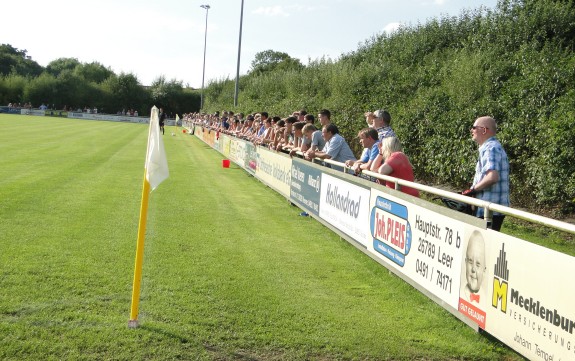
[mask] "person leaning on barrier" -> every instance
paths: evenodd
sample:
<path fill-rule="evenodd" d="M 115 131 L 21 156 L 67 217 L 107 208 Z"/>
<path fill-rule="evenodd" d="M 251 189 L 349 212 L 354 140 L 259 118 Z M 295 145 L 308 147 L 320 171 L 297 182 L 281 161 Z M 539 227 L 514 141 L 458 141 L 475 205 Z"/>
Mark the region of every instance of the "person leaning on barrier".
<path fill-rule="evenodd" d="M 403 152 L 402 146 L 397 137 L 385 137 L 379 144 L 379 154 L 373 162 L 371 167 L 371 171 L 397 178 L 413 182 L 414 180 L 414 175 L 413 168 L 408 158 Z M 400 186 L 399 190 L 404 193 L 417 197 L 419 197 L 419 191 L 413 188 L 404 186 Z M 390 188 L 395 188 L 395 182 L 385 181 L 385 185 Z M 382 184 L 383 181 L 377 179 L 377 183 Z"/>
<path fill-rule="evenodd" d="M 302 152 L 308 149 L 309 148 L 310 140 L 305 137 L 305 135 L 301 136 L 296 138 L 296 146 L 301 148 Z M 315 122 L 315 118 L 313 114 L 307 114 L 303 117 L 304 119 L 303 123 L 304 122 L 307 124 L 314 124 Z M 328 119 L 329 121 L 329 116 Z"/>
<path fill-rule="evenodd" d="M 246 123 L 244 127 L 238 136 L 244 139 L 250 137 L 254 132 L 255 131 L 254 126 L 254 116 L 250 114 L 247 117 Z"/>
<path fill-rule="evenodd" d="M 379 139 L 377 131 L 373 128 L 364 128 L 358 133 L 358 138 L 363 148 L 368 150 L 364 152 L 363 151 L 362 156 L 359 160 L 353 161 L 350 160 L 346 162 L 346 166 L 351 167 L 356 174 L 360 174 L 362 170 L 369 170 L 371 167 L 371 165 L 377 157 L 379 153 Z"/>
<path fill-rule="evenodd" d="M 294 146 L 294 138 L 293 125 L 297 122 L 297 118 L 293 116 L 285 118 L 285 128 L 282 137 L 279 142 L 276 146 L 276 151 L 290 151 Z"/>
<path fill-rule="evenodd" d="M 303 133 L 303 127 L 307 124 L 304 122 L 297 122 L 293 124 L 293 130 L 294 138 L 296 142 L 292 148 L 291 149 L 289 154 L 292 158 L 298 151 L 302 152 L 308 149 L 310 145 L 305 145 L 302 143 Z M 299 144 L 298 146 L 297 140 L 299 139 Z M 311 144 L 311 139 L 310 142 Z"/>
<path fill-rule="evenodd" d="M 313 124 L 307 123 L 302 127 L 302 132 L 305 138 L 309 140 L 309 147 L 307 152 L 312 151 L 322 151 L 325 146 L 325 140 L 322 135 L 322 132 L 316 128 Z"/>
<path fill-rule="evenodd" d="M 484 116 L 476 119 L 470 130 L 472 138 L 478 145 L 479 156 L 472 185 L 469 189 L 465 190 L 461 194 L 468 196 L 473 196 L 484 201 L 495 203 L 505 206 L 509 206 L 509 163 L 507 155 L 501 144 L 496 138 L 497 128 L 495 119 L 488 116 Z M 500 231 L 505 215 L 493 211 L 491 224 L 488 223 L 488 227 L 496 231 Z M 475 211 L 475 217 L 484 218 L 484 208 L 480 207 Z"/>
<path fill-rule="evenodd" d="M 313 158 L 330 159 L 337 162 L 344 163 L 349 160 L 355 161 L 356 160 L 355 156 L 344 138 L 339 134 L 339 130 L 335 124 L 329 124 L 322 127 L 322 135 L 326 143 L 322 151 L 315 151 L 311 150 L 305 153 L 305 158 L 308 160 L 313 160 Z"/>
<path fill-rule="evenodd" d="M 275 124 L 275 128 L 273 136 L 273 142 L 269 143 L 269 148 L 272 150 L 278 150 L 278 145 L 281 150 L 281 144 L 285 136 L 286 128 L 285 123 L 286 125 L 285 120 L 279 119 Z"/>

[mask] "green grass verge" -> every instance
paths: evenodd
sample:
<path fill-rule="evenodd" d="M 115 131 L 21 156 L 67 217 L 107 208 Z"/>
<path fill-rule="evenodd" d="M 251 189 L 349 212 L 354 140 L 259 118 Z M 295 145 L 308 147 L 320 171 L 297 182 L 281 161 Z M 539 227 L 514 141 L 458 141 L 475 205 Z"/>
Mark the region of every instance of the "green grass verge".
<path fill-rule="evenodd" d="M 193 137 L 168 127 L 164 138 L 171 176 L 151 194 L 148 218 L 139 319 L 141 327 L 128 329 L 135 249 L 147 132 L 146 125 L 2 115 L 0 124 L 0 359 L 161 360 L 214 360 L 235 359 L 258 360 L 515 360 L 521 358 L 505 347 L 473 331 L 430 300 L 314 220 L 297 216 L 300 211 L 279 195 L 237 167 L 221 168 L 221 155 Z"/>

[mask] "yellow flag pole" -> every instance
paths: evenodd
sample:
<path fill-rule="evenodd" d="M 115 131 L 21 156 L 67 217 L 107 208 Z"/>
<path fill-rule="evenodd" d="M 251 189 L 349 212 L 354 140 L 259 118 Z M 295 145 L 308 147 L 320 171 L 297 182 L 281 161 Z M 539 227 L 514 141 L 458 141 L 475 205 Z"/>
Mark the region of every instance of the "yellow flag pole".
<path fill-rule="evenodd" d="M 133 286 L 131 305 L 130 319 L 127 327 L 134 328 L 138 327 L 138 309 L 140 296 L 140 292 L 142 269 L 144 250 L 144 244 L 146 225 L 148 206 L 148 202 L 150 191 L 150 185 L 146 177 L 147 170 L 145 168 L 144 175 L 143 186 L 139 221 L 137 242 Z"/>

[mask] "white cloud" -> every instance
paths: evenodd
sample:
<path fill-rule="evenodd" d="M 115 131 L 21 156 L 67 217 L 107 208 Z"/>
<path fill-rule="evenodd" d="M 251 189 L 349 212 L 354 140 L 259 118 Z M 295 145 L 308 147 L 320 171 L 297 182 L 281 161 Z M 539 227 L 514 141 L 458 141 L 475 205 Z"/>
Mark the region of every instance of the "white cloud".
<path fill-rule="evenodd" d="M 383 32 L 390 34 L 397 30 L 401 25 L 401 23 L 397 22 L 393 22 L 388 24 L 383 28 Z"/>
<path fill-rule="evenodd" d="M 282 16 L 287 17 L 290 15 L 285 9 L 283 6 L 274 6 L 270 7 L 260 7 L 252 12 L 255 14 L 257 14 L 269 16 Z"/>

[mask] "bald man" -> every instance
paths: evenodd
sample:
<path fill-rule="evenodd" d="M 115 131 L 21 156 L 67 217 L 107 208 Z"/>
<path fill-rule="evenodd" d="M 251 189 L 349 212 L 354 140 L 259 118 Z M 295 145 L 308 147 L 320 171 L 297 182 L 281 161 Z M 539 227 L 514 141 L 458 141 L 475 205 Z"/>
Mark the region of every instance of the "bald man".
<path fill-rule="evenodd" d="M 471 188 L 462 192 L 462 194 L 475 197 L 482 200 L 507 206 L 509 206 L 509 163 L 507 155 L 501 144 L 496 137 L 497 128 L 495 119 L 488 116 L 484 116 L 476 119 L 470 130 L 472 138 L 479 146 L 479 158 L 476 165 L 475 174 Z M 494 230 L 499 231 L 503 222 L 505 215 L 493 211 L 492 221 L 487 226 Z M 484 218 L 484 208 L 478 208 L 475 215 L 480 218 Z"/>
<path fill-rule="evenodd" d="M 475 230 L 470 236 L 466 251 L 465 264 L 465 274 L 467 282 L 460 295 L 460 297 L 471 303 L 475 302 L 480 303 L 482 299 L 485 299 L 485 293 L 482 289 L 483 281 L 486 270 L 485 247 L 485 242 L 482 235 L 479 231 Z"/>

